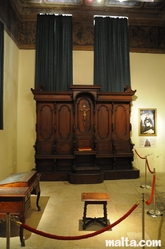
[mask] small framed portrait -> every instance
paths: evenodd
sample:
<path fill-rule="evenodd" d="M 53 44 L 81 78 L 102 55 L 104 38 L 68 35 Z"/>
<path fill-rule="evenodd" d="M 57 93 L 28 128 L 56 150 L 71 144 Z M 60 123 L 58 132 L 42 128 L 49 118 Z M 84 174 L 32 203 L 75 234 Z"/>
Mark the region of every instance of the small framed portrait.
<path fill-rule="evenodd" d="M 139 136 L 155 136 L 157 135 L 156 130 L 156 120 L 157 110 L 155 109 L 150 108 L 146 109 L 145 108 L 141 108 L 140 110 L 139 108 Z"/>

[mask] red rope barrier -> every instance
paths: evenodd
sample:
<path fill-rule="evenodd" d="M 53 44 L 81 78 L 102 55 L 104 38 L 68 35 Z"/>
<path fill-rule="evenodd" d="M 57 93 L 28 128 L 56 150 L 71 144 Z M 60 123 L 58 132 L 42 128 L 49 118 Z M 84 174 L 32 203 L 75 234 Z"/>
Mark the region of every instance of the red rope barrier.
<path fill-rule="evenodd" d="M 152 188 L 151 192 L 150 197 L 146 202 L 147 205 L 149 205 L 153 202 L 152 201 L 154 194 L 155 184 L 156 178 L 154 173 L 152 183 Z"/>
<path fill-rule="evenodd" d="M 136 150 L 135 149 L 136 154 L 142 159 L 147 159 L 144 157 L 140 156 Z"/>
<path fill-rule="evenodd" d="M 103 228 L 98 231 L 94 232 L 90 234 L 83 235 L 77 236 L 60 236 L 46 233 L 39 230 L 37 230 L 23 223 L 19 222 L 16 223 L 25 229 L 29 231 L 42 236 L 45 237 L 58 240 L 77 240 L 84 239 L 88 238 L 93 237 L 106 231 L 110 229 L 118 224 L 126 218 L 136 209 L 139 204 L 140 203 L 137 203 L 132 206 L 132 207 L 128 212 L 115 222 L 109 225 L 104 228 Z"/>
<path fill-rule="evenodd" d="M 135 149 L 136 154 L 142 159 L 146 159 L 146 164 L 148 169 L 151 174 L 153 174 L 153 171 L 150 170 L 152 169 L 150 169 L 148 161 L 146 157 L 144 157 L 140 156 L 136 150 Z"/>
<path fill-rule="evenodd" d="M 156 177 L 154 173 L 152 183 L 152 188 L 151 192 L 150 197 L 146 202 L 147 205 L 150 205 L 152 202 L 154 194 L 155 186 Z M 138 154 L 136 150 L 135 149 L 136 154 L 142 159 L 146 159 L 146 164 L 149 171 L 149 172 L 153 174 L 154 172 L 153 170 L 152 172 L 149 166 L 149 164 L 147 158 L 142 157 Z"/>
<path fill-rule="evenodd" d="M 151 171 L 151 170 L 149 166 L 148 160 L 146 158 L 146 161 L 147 167 L 150 173 L 153 174 L 155 172 Z"/>

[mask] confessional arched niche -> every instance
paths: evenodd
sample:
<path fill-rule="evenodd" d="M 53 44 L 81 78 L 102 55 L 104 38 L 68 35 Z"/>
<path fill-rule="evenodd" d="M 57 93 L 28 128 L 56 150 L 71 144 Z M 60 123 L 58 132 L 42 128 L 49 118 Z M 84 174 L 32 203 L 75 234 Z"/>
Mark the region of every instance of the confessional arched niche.
<path fill-rule="evenodd" d="M 94 98 L 92 94 L 86 92 L 82 92 L 82 93 L 77 95 L 75 99 L 75 118 L 74 116 L 75 122 L 74 144 L 74 148 L 75 162 L 73 167 L 74 171 L 81 171 L 79 170 L 87 171 L 91 170 L 94 171 L 98 170 L 96 163 L 95 154 L 96 156 L 94 130 L 95 123 L 94 125 L 95 115 L 95 103 Z"/>
<path fill-rule="evenodd" d="M 94 103 L 93 96 L 87 93 L 83 93 L 78 95 L 75 101 L 75 146 L 75 150 L 82 148 L 86 149 L 89 148 L 92 150 L 96 149 L 94 147 L 94 118 L 95 108 Z"/>

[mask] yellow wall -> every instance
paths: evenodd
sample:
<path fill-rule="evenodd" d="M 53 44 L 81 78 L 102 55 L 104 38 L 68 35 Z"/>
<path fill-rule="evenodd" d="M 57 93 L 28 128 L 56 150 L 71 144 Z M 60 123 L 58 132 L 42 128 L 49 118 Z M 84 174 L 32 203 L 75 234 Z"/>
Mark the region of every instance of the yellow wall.
<path fill-rule="evenodd" d="M 19 50 L 5 33 L 5 78 L 4 83 L 5 87 L 4 98 L 4 130 L 0 132 L 0 144 L 1 172 L 0 179 L 2 179 L 10 173 L 14 172 L 15 173 L 30 170 L 35 167 L 34 158 L 34 151 L 33 146 L 35 142 L 35 103 L 30 89 L 34 87 L 35 50 Z M 164 96 L 165 88 L 165 55 L 132 53 L 130 54 L 132 90 L 137 90 L 132 105 L 131 119 L 132 127 L 131 137 L 132 141 L 135 145 L 136 150 L 143 156 L 149 154 L 148 158 L 151 169 L 156 168 L 156 172 L 165 172 L 165 168 L 163 164 L 165 155 L 165 130 L 164 132 L 165 120 Z M 157 108 L 157 120 L 158 126 L 156 139 L 156 147 L 148 148 L 139 148 L 138 123 L 138 108 Z M 93 51 L 73 51 L 73 84 L 93 84 Z M 144 160 L 139 159 L 135 153 L 135 160 L 134 165 L 142 171 L 144 171 Z"/>
<path fill-rule="evenodd" d="M 73 51 L 73 84 L 93 84 L 93 52 L 85 51 Z"/>
<path fill-rule="evenodd" d="M 0 175 L 0 179 L 4 178 L 12 172 L 16 171 L 17 157 L 17 115 L 17 101 L 18 93 L 17 95 L 18 87 L 18 71 L 19 51 L 16 46 L 6 33 L 5 33 L 4 37 L 5 41 L 4 52 L 4 130 L 0 130 L 0 168 L 1 166 Z"/>
<path fill-rule="evenodd" d="M 19 63 L 19 77 L 18 100 L 18 108 L 17 129 L 18 133 L 17 138 L 18 138 L 17 143 L 17 170 L 18 172 L 30 170 L 35 167 L 34 160 L 34 150 L 33 146 L 35 143 L 35 116 L 36 118 L 35 111 L 35 101 L 33 100 L 33 96 L 31 92 L 31 88 L 34 88 L 34 79 L 35 57 L 35 52 L 31 50 L 20 50 Z"/>
<path fill-rule="evenodd" d="M 164 160 L 165 154 L 165 129 L 164 131 L 165 123 L 165 110 L 164 106 L 165 80 L 165 55 L 153 54 L 145 54 L 131 53 L 130 57 L 131 67 L 131 81 L 132 89 L 137 91 L 135 100 L 132 104 L 131 120 L 132 124 L 132 140 L 137 150 L 143 157 L 147 155 L 147 159 L 152 170 L 155 168 L 156 172 L 165 172 Z M 138 117 L 138 108 L 157 108 L 157 137 L 149 137 L 149 139 L 155 139 L 155 147 L 145 148 L 139 147 L 141 137 L 138 136 L 138 126 L 139 122 Z M 141 160 L 135 155 L 135 166 L 139 168 L 142 172 L 144 169 L 144 164 L 145 160 Z"/>

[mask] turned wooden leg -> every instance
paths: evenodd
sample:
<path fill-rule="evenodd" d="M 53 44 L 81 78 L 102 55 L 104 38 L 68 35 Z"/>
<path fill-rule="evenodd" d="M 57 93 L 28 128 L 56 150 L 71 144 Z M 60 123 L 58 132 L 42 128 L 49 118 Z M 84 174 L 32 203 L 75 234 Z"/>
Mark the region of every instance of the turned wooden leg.
<path fill-rule="evenodd" d="M 107 224 L 107 203 L 106 201 L 103 205 L 104 211 L 104 219 L 106 226 Z"/>
<path fill-rule="evenodd" d="M 87 207 L 87 203 L 85 201 L 84 205 L 84 209 L 83 218 L 83 230 L 87 229 L 86 228 L 86 221 Z"/>
<path fill-rule="evenodd" d="M 36 201 L 36 205 L 38 209 L 38 211 L 41 211 L 41 209 L 39 205 L 40 194 L 40 190 L 37 195 Z"/>

